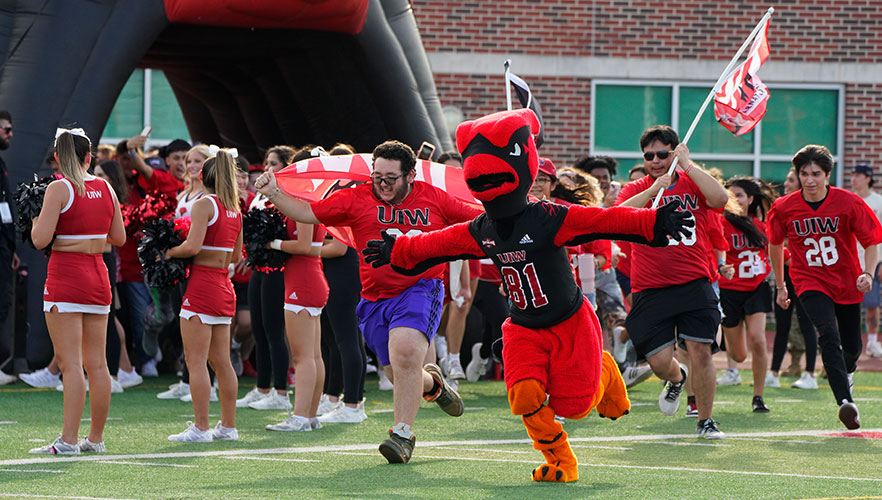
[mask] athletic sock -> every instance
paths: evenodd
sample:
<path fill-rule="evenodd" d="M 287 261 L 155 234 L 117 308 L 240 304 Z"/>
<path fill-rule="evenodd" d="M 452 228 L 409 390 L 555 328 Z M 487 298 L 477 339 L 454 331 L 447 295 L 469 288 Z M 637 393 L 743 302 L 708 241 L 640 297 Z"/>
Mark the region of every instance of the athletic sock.
<path fill-rule="evenodd" d="M 398 422 L 392 429 L 392 432 L 405 439 L 409 439 L 415 434 L 411 430 L 411 426 L 402 422 Z"/>
<path fill-rule="evenodd" d="M 869 333 L 868 336 L 868 343 L 873 343 L 878 341 L 878 334 L 876 333 Z"/>

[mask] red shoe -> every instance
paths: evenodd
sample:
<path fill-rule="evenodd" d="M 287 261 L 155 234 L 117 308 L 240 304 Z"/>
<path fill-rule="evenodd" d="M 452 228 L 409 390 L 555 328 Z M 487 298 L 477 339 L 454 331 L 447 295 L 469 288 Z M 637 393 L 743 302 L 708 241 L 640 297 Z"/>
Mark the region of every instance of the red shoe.
<path fill-rule="evenodd" d="M 294 367 L 290 367 L 288 371 L 288 387 L 295 387 L 295 371 Z"/>

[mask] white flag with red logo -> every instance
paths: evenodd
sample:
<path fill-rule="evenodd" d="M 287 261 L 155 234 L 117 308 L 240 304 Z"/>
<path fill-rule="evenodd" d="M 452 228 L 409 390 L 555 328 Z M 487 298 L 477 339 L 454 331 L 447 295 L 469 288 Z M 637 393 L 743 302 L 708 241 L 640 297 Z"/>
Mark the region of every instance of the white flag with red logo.
<path fill-rule="evenodd" d="M 309 201 L 317 201 L 328 197 L 338 190 L 350 188 L 365 182 L 371 182 L 372 162 L 372 154 L 355 154 L 357 155 L 321 156 L 306 159 L 291 165 L 276 173 L 276 179 L 279 187 L 292 196 Z M 415 168 L 416 174 L 415 180 L 428 183 L 446 192 L 452 196 L 469 205 L 482 209 L 482 205 L 470 192 L 463 177 L 461 169 L 425 160 L 417 160 Z M 351 247 L 354 240 L 349 227 L 327 227 L 329 233 Z"/>
<path fill-rule="evenodd" d="M 726 77 L 721 87 L 715 91 L 714 104 L 715 115 L 718 121 L 735 135 L 739 135 L 749 132 L 762 118 L 766 111 L 766 106 L 770 95 L 768 89 L 757 76 L 757 72 L 769 55 L 769 46 L 767 36 L 767 32 L 770 20 L 768 18 L 754 40 L 746 60 Z"/>

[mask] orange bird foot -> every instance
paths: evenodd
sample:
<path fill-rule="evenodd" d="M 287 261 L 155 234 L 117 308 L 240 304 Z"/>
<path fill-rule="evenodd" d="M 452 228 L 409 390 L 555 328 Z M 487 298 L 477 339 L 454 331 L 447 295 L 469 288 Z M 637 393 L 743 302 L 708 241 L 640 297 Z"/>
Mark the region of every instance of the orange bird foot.
<path fill-rule="evenodd" d="M 532 471 L 532 480 L 539 482 L 570 482 L 578 480 L 578 472 L 573 473 L 569 473 L 561 467 L 551 464 L 545 464 Z"/>

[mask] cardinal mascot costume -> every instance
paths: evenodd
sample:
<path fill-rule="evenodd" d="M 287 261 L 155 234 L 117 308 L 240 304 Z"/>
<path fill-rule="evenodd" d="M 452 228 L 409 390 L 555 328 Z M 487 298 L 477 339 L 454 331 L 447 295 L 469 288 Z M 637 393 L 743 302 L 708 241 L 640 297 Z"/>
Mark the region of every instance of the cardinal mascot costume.
<path fill-rule="evenodd" d="M 526 197 L 538 170 L 538 157 L 534 137 L 540 125 L 531 109 L 495 113 L 460 125 L 457 130 L 457 145 L 464 159 L 464 176 L 471 193 L 484 204 L 485 212 L 470 222 L 410 237 L 395 238 L 384 233 L 383 240 L 371 240 L 364 252 L 366 260 L 376 267 L 388 263 L 399 273 L 416 275 L 439 263 L 458 259 L 491 258 L 500 271 L 512 305 L 510 318 L 504 322 L 502 355 L 511 413 L 521 416 L 534 447 L 543 454 L 546 462 L 532 471 L 533 481 L 570 482 L 579 478 L 577 460 L 555 415 L 580 420 L 595 408 L 600 416 L 615 419 L 628 413 L 630 405 L 625 385 L 612 355 L 602 350 L 601 329 L 595 312 L 576 284 L 565 247 L 600 239 L 624 240 L 664 247 L 670 238 L 678 240 L 692 222 L 676 211 L 676 202 L 656 210 L 625 207 L 602 208 L 578 206 L 566 207 L 544 201 L 530 203 Z"/>

